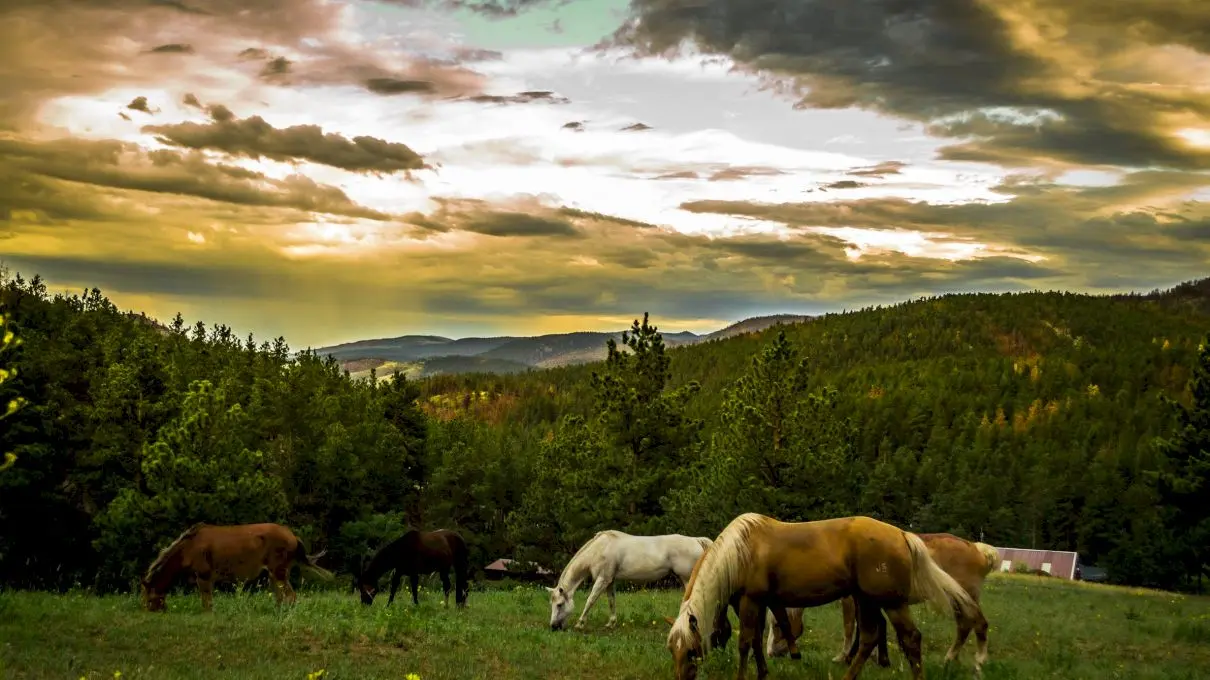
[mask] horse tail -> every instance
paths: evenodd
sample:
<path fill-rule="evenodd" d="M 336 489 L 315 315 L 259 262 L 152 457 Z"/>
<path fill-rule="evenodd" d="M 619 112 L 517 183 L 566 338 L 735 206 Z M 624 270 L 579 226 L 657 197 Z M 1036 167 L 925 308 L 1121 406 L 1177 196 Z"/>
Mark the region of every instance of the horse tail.
<path fill-rule="evenodd" d="M 977 541 L 974 545 L 985 559 L 986 563 L 986 567 L 983 573 L 984 577 L 993 570 L 1000 561 L 1000 556 L 998 550 L 993 546 Z"/>
<path fill-rule="evenodd" d="M 300 568 L 310 571 L 324 580 L 331 580 L 335 578 L 334 574 L 316 564 L 316 560 L 322 557 L 327 553 L 326 549 L 313 556 L 307 554 L 305 549 L 301 540 L 297 540 L 296 547 L 294 553 L 295 561 L 299 564 Z"/>
<path fill-rule="evenodd" d="M 914 533 L 904 532 L 911 560 L 911 596 L 929 602 L 945 613 L 952 613 L 956 608 L 966 620 L 975 618 L 978 612 L 978 606 L 972 597 L 955 579 L 936 564 L 922 539 Z"/>
<path fill-rule="evenodd" d="M 470 570 L 469 549 L 467 544 L 460 534 L 451 531 L 450 537 L 453 559 L 453 568 L 455 580 L 455 598 L 456 604 L 465 605 L 468 595 Z"/>

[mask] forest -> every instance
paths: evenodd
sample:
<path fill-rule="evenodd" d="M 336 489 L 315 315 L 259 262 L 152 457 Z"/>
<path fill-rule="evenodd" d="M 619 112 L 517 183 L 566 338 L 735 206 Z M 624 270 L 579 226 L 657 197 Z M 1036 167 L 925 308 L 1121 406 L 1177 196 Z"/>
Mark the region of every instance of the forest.
<path fill-rule="evenodd" d="M 598 529 L 714 536 L 737 513 L 756 510 L 789 521 L 866 513 L 916 532 L 949 532 L 1001 546 L 1078 550 L 1084 563 L 1104 567 L 1114 583 L 1200 590 L 1210 543 L 1210 505 L 1201 500 L 1210 470 L 1210 279 L 1144 295 L 1095 296 L 1057 292 L 946 295 L 836 314 L 689 347 L 666 348 L 656 323 L 644 314 L 603 362 L 507 375 L 469 374 L 353 381 L 333 358 L 292 351 L 284 339 L 242 338 L 222 323 L 186 325 L 180 315 L 166 324 L 119 309 L 96 288 L 74 295 L 50 294 L 41 278 L 0 278 L 0 409 L 0 452 L 8 454 L 0 475 L 0 588 L 130 590 L 157 551 L 192 523 L 281 522 L 291 527 L 335 571 L 354 574 L 369 553 L 408 527 L 458 529 L 468 540 L 477 569 L 499 557 L 533 560 L 555 570 Z"/>

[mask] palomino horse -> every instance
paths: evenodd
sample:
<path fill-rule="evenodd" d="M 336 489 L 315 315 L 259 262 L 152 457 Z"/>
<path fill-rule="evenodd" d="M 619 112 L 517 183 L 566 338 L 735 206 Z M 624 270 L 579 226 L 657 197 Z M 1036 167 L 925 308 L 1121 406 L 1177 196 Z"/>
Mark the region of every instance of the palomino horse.
<path fill-rule="evenodd" d="M 697 664 L 706 650 L 703 640 L 712 640 L 715 621 L 728 605 L 737 606 L 740 622 L 738 680 L 743 680 L 748 653 L 753 650 L 759 679 L 767 677 L 767 665 L 761 645 L 766 609 L 772 607 L 775 619 L 790 643 L 790 652 L 797 655 L 785 607 L 816 607 L 850 595 L 858 600 L 861 632 L 860 647 L 843 678 L 854 680 L 875 646 L 879 609 L 887 611 L 916 680 L 923 677 L 921 662 L 921 634 L 914 623 L 908 603 L 914 596 L 927 600 L 947 612 L 956 607 L 965 617 L 974 618 L 978 607 L 960 585 L 932 560 L 920 537 L 864 515 L 810 522 L 788 523 L 750 512 L 736 517 L 715 540 L 696 565 L 667 639 L 677 680 L 695 679 Z"/>
<path fill-rule="evenodd" d="M 454 531 L 442 529 L 429 532 L 412 529 L 379 550 L 365 567 L 358 581 L 358 587 L 363 605 L 371 605 L 376 594 L 378 581 L 385 572 L 394 570 L 391 581 L 388 604 L 392 604 L 403 574 L 408 575 L 414 605 L 418 603 L 418 583 L 420 575 L 438 572 L 442 580 L 444 596 L 444 606 L 448 606 L 450 587 L 449 571 L 453 569 L 455 580 L 455 600 L 458 607 L 465 607 L 468 594 L 469 566 L 469 555 L 467 546 L 461 535 Z"/>
<path fill-rule="evenodd" d="M 574 594 L 585 580 L 592 579 L 593 585 L 575 628 L 582 628 L 589 612 L 602 593 L 607 594 L 611 615 L 605 627 L 616 625 L 615 581 L 619 580 L 644 583 L 651 583 L 675 573 L 683 584 L 687 583 L 696 562 L 712 542 L 706 537 L 691 537 L 678 534 L 647 536 L 637 536 L 614 530 L 605 530 L 597 533 L 578 550 L 561 573 L 556 587 L 549 589 L 551 602 L 551 630 L 561 630 L 574 609 Z"/>
<path fill-rule="evenodd" d="M 985 543 L 972 542 L 947 533 L 919 534 L 934 561 L 957 581 L 978 605 L 982 586 L 987 575 L 1000 561 L 997 549 Z M 840 653 L 832 660 L 848 664 L 857 650 L 858 638 L 855 634 L 857 613 L 855 603 L 850 596 L 841 600 L 845 633 L 845 638 Z M 974 623 L 974 631 L 979 645 L 975 659 L 975 670 L 978 674 L 988 657 L 987 644 L 988 623 L 980 608 Z M 964 627 L 962 617 L 956 615 L 957 637 L 944 659 L 947 663 L 957 658 L 972 628 Z M 784 655 L 789 648 L 780 632 L 771 628 L 767 638 L 767 653 L 770 657 Z M 878 663 L 885 668 L 890 665 L 886 636 L 885 622 L 879 614 Z M 791 636 L 796 639 L 801 635 L 803 608 L 788 609 L 791 620 Z"/>
<path fill-rule="evenodd" d="M 204 611 L 210 612 L 215 582 L 252 579 L 267 571 L 279 606 L 283 599 L 292 604 L 297 597 L 289 582 L 289 572 L 295 563 L 326 579 L 332 579 L 334 574 L 314 564 L 323 554 L 308 556 L 301 542 L 289 528 L 272 523 L 219 526 L 197 523 L 190 527 L 158 555 L 141 581 L 141 597 L 147 611 L 164 611 L 167 591 L 181 572 L 195 576 Z"/>

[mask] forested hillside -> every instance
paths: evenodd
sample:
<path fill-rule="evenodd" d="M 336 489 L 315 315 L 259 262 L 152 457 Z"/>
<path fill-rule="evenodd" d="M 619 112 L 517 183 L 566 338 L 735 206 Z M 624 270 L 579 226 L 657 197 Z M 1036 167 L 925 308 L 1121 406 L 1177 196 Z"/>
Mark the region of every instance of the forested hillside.
<path fill-rule="evenodd" d="M 999 545 L 1080 550 L 1085 560 L 1109 568 L 1112 580 L 1172 587 L 1193 582 L 1205 564 L 1206 522 L 1196 482 L 1207 475 L 1210 381 L 1192 380 L 1210 370 L 1210 354 L 1198 352 L 1210 322 L 1192 284 L 1174 294 L 1104 297 L 1057 293 L 949 296 L 837 315 L 671 350 L 644 317 L 624 339 L 630 352 L 609 345 L 605 362 L 518 374 L 437 376 L 421 381 L 354 382 L 331 360 L 304 353 L 293 359 L 283 338 L 267 343 L 237 337 L 225 326 L 185 326 L 179 317 L 165 329 L 120 312 L 98 292 L 50 297 L 41 282 L 16 279 L 2 286 L 2 310 L 23 342 L 5 355 L 17 375 L 0 385 L 0 405 L 20 396 L 27 404 L 0 424 L 0 449 L 18 457 L 0 476 L 0 582 L 13 586 L 62 587 L 80 583 L 104 589 L 128 588 L 157 550 L 191 522 L 286 521 L 337 570 L 354 570 L 367 551 L 408 524 L 457 527 L 470 539 L 478 567 L 500 556 L 534 557 L 556 568 L 590 534 L 604 528 L 713 535 L 735 514 L 752 509 L 795 520 L 864 512 L 918 531 L 950 531 Z"/>

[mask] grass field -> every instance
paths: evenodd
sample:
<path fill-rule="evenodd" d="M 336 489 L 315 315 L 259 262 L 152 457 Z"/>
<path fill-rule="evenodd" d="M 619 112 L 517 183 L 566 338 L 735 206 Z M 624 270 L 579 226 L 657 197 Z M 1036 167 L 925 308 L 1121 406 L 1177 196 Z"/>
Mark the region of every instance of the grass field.
<path fill-rule="evenodd" d="M 195 592 L 168 598 L 169 612 L 157 615 L 141 611 L 134 596 L 103 597 L 16 592 L 0 593 L 0 677 L 7 678 L 120 678 L 244 679 L 403 680 L 414 673 L 422 680 L 540 678 L 671 678 L 671 661 L 664 645 L 667 629 L 663 617 L 677 612 L 678 591 L 618 593 L 619 628 L 604 630 L 608 609 L 604 597 L 593 611 L 585 631 L 553 633 L 548 628 L 549 606 L 545 591 L 533 586 L 472 591 L 467 610 L 442 609 L 440 589 L 426 588 L 416 608 L 404 592 L 389 609 L 383 598 L 367 609 L 349 592 L 302 592 L 296 608 L 277 612 L 270 594 L 216 595 L 214 615 L 203 615 Z M 983 605 L 991 624 L 990 660 L 983 673 L 986 680 L 1036 678 L 1210 678 L 1210 598 L 1062 582 L 1040 577 L 993 574 L 986 586 Z M 770 661 L 770 678 L 840 678 L 843 667 L 830 662 L 841 641 L 841 619 L 838 604 L 807 610 L 802 662 L 781 658 Z M 927 677 L 971 678 L 972 636 L 957 666 L 944 670 L 940 663 L 953 635 L 953 623 L 923 606 L 914 608 L 924 635 Z M 736 665 L 735 636 L 725 652 L 707 661 L 699 678 L 733 678 Z M 868 663 L 862 678 L 910 678 L 892 634 L 890 670 Z"/>

